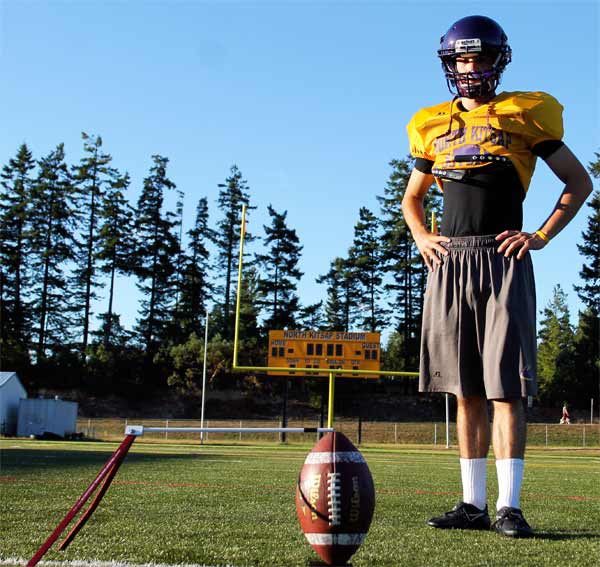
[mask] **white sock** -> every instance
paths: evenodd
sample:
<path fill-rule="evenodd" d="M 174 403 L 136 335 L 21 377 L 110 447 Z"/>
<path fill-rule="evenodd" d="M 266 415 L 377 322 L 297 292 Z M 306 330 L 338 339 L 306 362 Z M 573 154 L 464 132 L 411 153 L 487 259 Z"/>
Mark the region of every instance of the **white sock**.
<path fill-rule="evenodd" d="M 482 510 L 486 507 L 487 497 L 486 492 L 487 462 L 487 458 L 468 459 L 460 458 L 461 475 L 463 490 L 463 502 L 473 505 Z"/>
<path fill-rule="evenodd" d="M 520 495 L 524 469 L 524 459 L 519 459 L 512 458 L 496 460 L 499 494 L 497 502 L 497 510 L 506 507 L 520 508 Z"/>

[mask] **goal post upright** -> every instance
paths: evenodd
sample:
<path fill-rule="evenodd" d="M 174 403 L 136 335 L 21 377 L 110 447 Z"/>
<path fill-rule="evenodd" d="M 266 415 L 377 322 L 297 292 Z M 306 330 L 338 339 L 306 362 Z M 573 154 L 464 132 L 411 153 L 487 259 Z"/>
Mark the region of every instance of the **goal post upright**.
<path fill-rule="evenodd" d="M 239 327 L 241 300 L 242 277 L 243 261 L 244 245 L 246 230 L 246 214 L 247 206 L 242 204 L 240 234 L 239 254 L 238 269 L 238 283 L 236 293 L 236 302 L 234 332 L 234 341 L 232 371 L 249 371 L 254 370 L 263 371 L 275 370 L 275 368 L 268 367 L 247 367 L 238 365 L 239 338 Z M 334 388 L 335 377 L 333 372 L 329 372 L 329 391 L 328 414 L 327 424 L 329 429 L 333 427 Z"/>
<path fill-rule="evenodd" d="M 238 282 L 236 296 L 233 355 L 232 371 L 239 372 L 289 372 L 291 368 L 275 366 L 244 366 L 238 364 L 238 355 L 240 339 L 239 331 L 240 323 L 241 294 L 244 244 L 246 232 L 246 216 L 247 206 L 243 204 L 241 214 L 240 238 L 238 270 Z M 361 376 L 395 376 L 418 377 L 418 372 L 376 370 L 354 370 L 338 368 L 333 371 L 328 369 L 302 368 L 294 368 L 292 372 L 313 375 L 328 375 L 329 381 L 328 419 L 327 420 L 328 428 L 333 428 L 334 414 L 335 379 L 336 375 Z M 432 214 L 432 225 L 435 226 L 435 215 Z"/>

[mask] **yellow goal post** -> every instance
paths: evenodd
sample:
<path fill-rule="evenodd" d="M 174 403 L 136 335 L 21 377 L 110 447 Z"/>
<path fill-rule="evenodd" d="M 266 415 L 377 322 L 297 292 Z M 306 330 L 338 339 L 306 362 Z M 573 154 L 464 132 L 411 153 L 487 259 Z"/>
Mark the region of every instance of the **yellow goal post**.
<path fill-rule="evenodd" d="M 239 327 L 243 262 L 244 244 L 246 229 L 246 205 L 243 205 L 241 215 L 240 242 L 239 247 L 238 278 L 236 300 L 233 358 L 232 371 L 239 372 L 290 372 L 290 368 L 286 367 L 256 366 L 244 366 L 238 364 L 239 337 Z M 327 428 L 333 428 L 334 414 L 335 379 L 336 375 L 352 375 L 364 377 L 365 375 L 380 376 L 399 376 L 418 377 L 418 372 L 380 370 L 372 371 L 366 370 L 334 369 L 329 370 L 328 411 Z M 323 368 L 319 369 L 309 368 L 294 368 L 293 372 L 297 374 L 304 373 L 308 375 L 319 374 L 326 372 Z"/>

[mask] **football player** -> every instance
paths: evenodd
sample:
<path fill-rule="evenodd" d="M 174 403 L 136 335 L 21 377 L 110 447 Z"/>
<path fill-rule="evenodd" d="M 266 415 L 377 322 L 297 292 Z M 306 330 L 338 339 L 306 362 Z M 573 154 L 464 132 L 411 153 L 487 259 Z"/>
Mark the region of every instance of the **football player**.
<path fill-rule="evenodd" d="M 424 301 L 420 370 L 420 392 L 449 392 L 457 397 L 457 425 L 463 498 L 452 510 L 427 522 L 437 528 L 490 529 L 511 537 L 530 537 L 533 533 L 520 508 L 520 493 L 523 474 L 526 430 L 523 397 L 536 395 L 536 313 L 534 280 L 530 251 L 543 249 L 569 223 L 593 189 L 587 171 L 563 142 L 562 107 L 554 97 L 542 92 L 496 92 L 503 72 L 511 60 L 511 51 L 506 34 L 498 23 L 484 16 L 469 16 L 456 21 L 442 37 L 438 53 L 453 100 L 417 111 L 407 127 L 411 151 L 415 161 L 402 204 L 404 215 L 429 272 Z M 564 187 L 550 215 L 530 231 L 523 231 L 522 202 L 526 196 L 537 158 L 542 158 Z M 443 212 L 440 234 L 428 231 L 423 206 L 424 196 L 434 180 L 443 191 Z M 488 515 L 486 488 L 486 460 L 491 438 L 494 450 L 499 489 L 494 523 Z M 493 407 L 493 425 L 490 429 L 488 413 L 488 399 Z"/>

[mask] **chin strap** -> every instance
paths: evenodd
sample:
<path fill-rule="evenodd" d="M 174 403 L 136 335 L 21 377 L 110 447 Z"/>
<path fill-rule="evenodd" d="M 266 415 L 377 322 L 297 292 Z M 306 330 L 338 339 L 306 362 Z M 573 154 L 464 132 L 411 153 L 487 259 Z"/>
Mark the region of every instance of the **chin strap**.
<path fill-rule="evenodd" d="M 453 98 L 451 102 L 449 113 L 450 113 L 450 119 L 449 123 L 448 128 L 445 133 L 440 136 L 437 138 L 441 138 L 446 136 L 451 133 L 451 130 L 453 118 L 453 107 L 456 100 L 460 98 L 460 95 L 456 94 Z"/>

